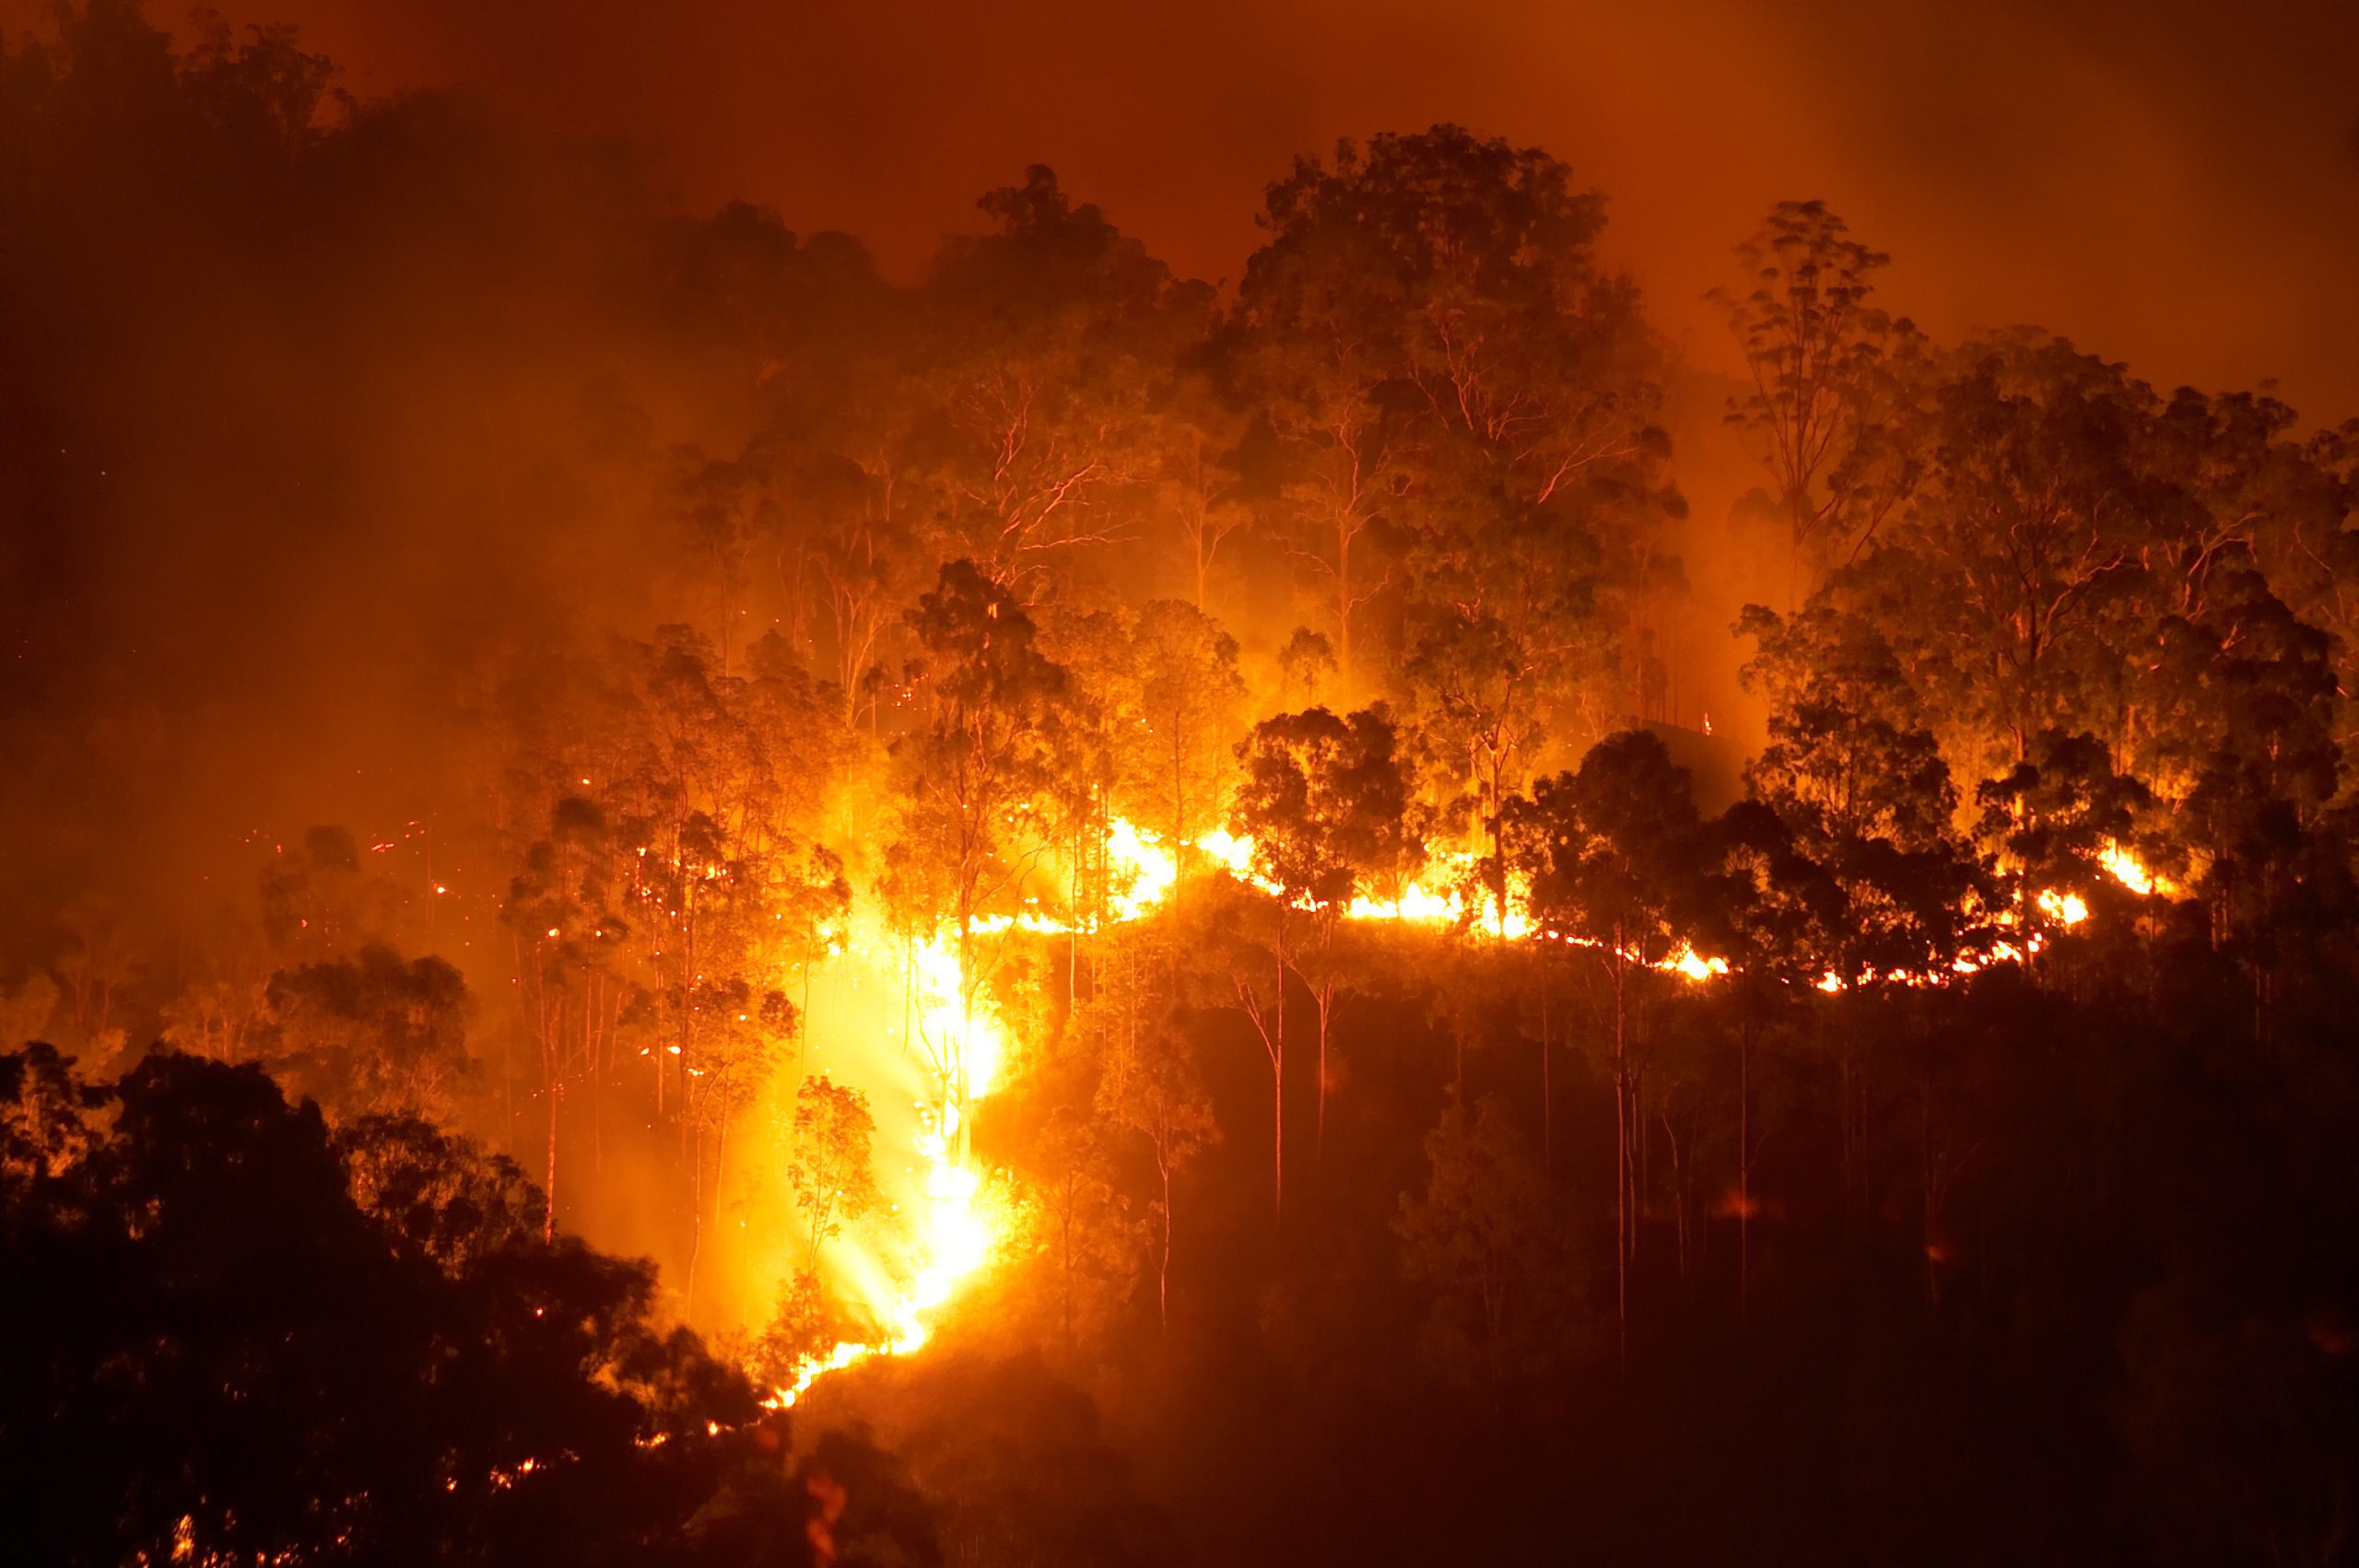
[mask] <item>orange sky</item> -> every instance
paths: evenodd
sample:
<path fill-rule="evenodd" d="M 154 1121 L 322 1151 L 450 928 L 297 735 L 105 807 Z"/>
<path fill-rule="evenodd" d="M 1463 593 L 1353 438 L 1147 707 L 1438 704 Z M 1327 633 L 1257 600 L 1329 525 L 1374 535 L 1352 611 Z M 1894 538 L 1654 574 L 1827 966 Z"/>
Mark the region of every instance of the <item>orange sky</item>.
<path fill-rule="evenodd" d="M 1725 351 L 1698 295 L 1721 279 L 1728 247 L 1773 198 L 1821 195 L 1895 258 L 1889 300 L 1942 333 L 2027 321 L 2055 328 L 2165 384 L 2248 385 L 2271 375 L 2314 418 L 2359 414 L 2359 320 L 2351 278 L 2359 246 L 2359 6 L 2314 0 L 1884 4 L 1875 0 L 1677 0 L 1613 6 L 1547 0 L 1190 0 L 1163 6 L 998 0 L 223 0 L 233 19 L 293 19 L 363 93 L 455 85 L 535 131 L 622 138 L 651 149 L 692 204 L 744 195 L 778 206 L 796 227 L 851 228 L 904 266 L 942 231 L 969 224 L 973 196 L 1042 160 L 1186 272 L 1233 278 L 1255 240 L 1250 218 L 1261 183 L 1335 136 L 1453 120 L 1550 148 L 1613 197 L 1612 251 L 1641 275 L 1660 322 L 1709 360 Z M 47 0 L 0 0 L 12 31 Z"/>

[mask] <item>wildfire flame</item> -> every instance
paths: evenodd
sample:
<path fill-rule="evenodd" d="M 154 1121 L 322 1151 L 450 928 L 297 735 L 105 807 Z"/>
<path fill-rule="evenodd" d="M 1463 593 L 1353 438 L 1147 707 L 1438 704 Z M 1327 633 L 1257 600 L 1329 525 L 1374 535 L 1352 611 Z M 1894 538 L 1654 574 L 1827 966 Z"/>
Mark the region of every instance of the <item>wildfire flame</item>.
<path fill-rule="evenodd" d="M 2118 843 L 2109 841 L 2099 853 L 2099 864 L 2121 885 L 2141 895 L 2175 895 L 2177 891 L 2176 884 L 2153 873 L 2128 849 Z"/>
<path fill-rule="evenodd" d="M 929 1341 L 934 1319 L 967 1281 L 987 1267 L 1002 1238 L 1000 1217 L 985 1200 L 981 1175 L 959 1150 L 957 1099 L 945 1087 L 914 1140 L 912 1152 L 924 1174 L 922 1210 L 914 1223 L 913 1268 L 880 1312 L 888 1332 L 877 1342 L 843 1342 L 803 1361 L 790 1385 L 775 1389 L 770 1406 L 792 1406 L 818 1377 L 874 1355 L 907 1354 Z M 1006 1033 L 987 998 L 971 995 L 956 933 L 945 930 L 910 947 L 906 979 L 917 1024 L 938 1080 L 963 1061 L 969 1103 L 984 1098 L 1005 1081 Z M 1424 875 L 1401 884 L 1390 896 L 1358 894 L 1342 912 L 1347 920 L 1475 929 L 1503 940 L 1550 940 L 1595 948 L 1590 940 L 1539 928 L 1531 916 L 1528 885 L 1511 879 L 1503 898 L 1482 892 L 1472 852 L 1437 855 Z M 1104 849 L 1115 886 L 1106 902 L 1106 920 L 1118 926 L 1146 919 L 1168 901 L 1182 879 L 1187 858 L 1163 836 L 1118 817 L 1110 825 Z M 1255 873 L 1252 840 L 1217 828 L 1189 844 L 1199 865 L 1274 895 L 1284 891 Z M 976 920 L 976 933 L 1066 934 L 1094 928 L 1036 908 Z M 2118 883 L 2142 895 L 2176 891 L 2122 847 L 2108 842 L 2098 862 Z M 1729 962 L 1684 944 L 1669 955 L 1641 962 L 1703 985 L 1730 973 Z M 2077 894 L 2048 888 L 2035 895 L 2036 907 L 2064 928 L 2077 927 L 2091 916 L 2086 900 Z M 1984 954 L 1954 960 L 1953 972 L 1968 976 L 1993 963 L 2017 962 L 2041 944 L 2034 935 L 2023 944 L 1997 942 Z M 1941 975 L 1893 975 L 1865 977 L 1914 986 L 1940 983 Z M 1830 994 L 1847 989 L 1852 982 L 1829 971 L 1814 986 Z"/>
<path fill-rule="evenodd" d="M 2062 925 L 2069 927 L 2079 925 L 2088 918 L 2089 912 L 2085 900 L 2076 894 L 2047 888 L 2036 895 L 2036 903 L 2042 911 Z"/>
<path fill-rule="evenodd" d="M 906 1279 L 889 1279 L 882 1268 L 867 1268 L 869 1294 L 886 1332 L 874 1341 L 843 1341 L 803 1359 L 787 1385 L 774 1388 L 769 1408 L 792 1407 L 817 1378 L 874 1355 L 898 1355 L 916 1351 L 931 1339 L 933 1316 L 954 1297 L 962 1282 L 984 1268 L 1000 1239 L 999 1228 L 984 1199 L 981 1174 L 960 1151 L 958 1099 L 950 1087 L 963 1064 L 968 1105 L 988 1095 L 1003 1082 L 1006 1034 L 987 998 L 970 997 L 955 932 L 944 931 L 907 948 L 904 978 L 910 1011 L 937 1095 L 923 1106 L 910 1151 L 922 1176 L 921 1201 L 912 1223 Z M 985 933 L 1011 929 L 1042 929 L 1039 922 L 1016 917 L 976 924 Z"/>

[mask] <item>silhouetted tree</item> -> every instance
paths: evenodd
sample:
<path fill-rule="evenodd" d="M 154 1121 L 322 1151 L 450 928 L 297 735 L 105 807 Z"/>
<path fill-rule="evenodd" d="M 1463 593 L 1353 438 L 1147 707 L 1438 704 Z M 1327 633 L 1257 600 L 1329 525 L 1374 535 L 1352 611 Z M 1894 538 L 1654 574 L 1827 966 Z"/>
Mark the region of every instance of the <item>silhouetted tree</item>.
<path fill-rule="evenodd" d="M 1237 833 L 1251 841 L 1254 872 L 1277 889 L 1276 956 L 1280 970 L 1293 969 L 1317 1003 L 1318 1144 L 1323 1150 L 1329 1046 L 1336 1000 L 1345 987 L 1336 951 L 1336 935 L 1356 893 L 1412 872 L 1424 852 L 1406 827 L 1407 787 L 1395 757 L 1395 732 L 1383 710 L 1366 709 L 1340 718 L 1322 708 L 1262 720 L 1238 749 L 1245 771 L 1233 812 Z M 1307 945 L 1289 941 L 1296 910 L 1312 933 Z"/>

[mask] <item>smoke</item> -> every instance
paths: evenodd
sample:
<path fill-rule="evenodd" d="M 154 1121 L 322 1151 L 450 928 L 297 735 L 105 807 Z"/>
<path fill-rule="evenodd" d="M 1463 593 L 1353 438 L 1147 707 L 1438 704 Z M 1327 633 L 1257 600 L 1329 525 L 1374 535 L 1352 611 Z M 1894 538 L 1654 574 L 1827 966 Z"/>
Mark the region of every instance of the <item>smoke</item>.
<path fill-rule="evenodd" d="M 0 706 L 16 760 L 0 787 L 0 815 L 22 847 L 3 868 L 15 954 L 50 941 L 15 925 L 77 893 L 104 893 L 158 937 L 179 912 L 151 907 L 160 891 L 221 876 L 253 830 L 292 838 L 312 821 L 398 825 L 449 778 L 419 759 L 435 684 L 474 637 L 548 638 L 577 620 L 636 619 L 631 576 L 600 569 L 631 496 L 616 492 L 600 440 L 661 439 L 602 430 L 594 391 L 636 366 L 641 407 L 662 409 L 662 377 L 604 289 L 606 254 L 632 237 L 641 208 L 623 173 L 517 150 L 462 105 L 428 97 L 363 113 L 323 151 L 298 155 L 290 125 L 182 122 L 203 88 L 174 90 L 156 40 L 112 22 L 94 28 L 88 76 L 51 90 L 20 56 L 10 64 L 29 120 L 8 127 L 10 232 L 0 247 L 11 373 L 0 400 L 0 463 L 9 515 L 0 551 L 0 614 L 12 635 Z M 299 61 L 231 54 L 219 70 L 288 69 L 291 112 L 307 111 Z"/>
<path fill-rule="evenodd" d="M 231 27 L 286 20 L 361 101 L 424 93 L 364 111 L 334 163 L 258 179 L 251 148 L 143 149 L 57 137 L 34 147 L 58 197 L 0 243 L 12 356 L 0 423 L 7 490 L 0 593 L 12 644 L 0 687 L 22 759 L 0 785 L 0 821 L 42 825 L 3 871 L 13 923 L 97 881 L 128 902 L 210 873 L 243 834 L 332 820 L 396 823 L 435 805 L 418 789 L 465 785 L 419 763 L 469 639 L 555 640 L 579 626 L 647 628 L 670 609 L 655 572 L 676 501 L 651 492 L 674 447 L 734 451 L 747 411 L 710 401 L 753 378 L 702 374 L 682 356 L 752 352 L 647 319 L 647 252 L 672 218 L 740 197 L 776 205 L 792 228 L 856 232 L 893 275 L 912 275 L 944 232 L 975 228 L 974 196 L 1042 160 L 1183 274 L 1234 280 L 1258 238 L 1251 219 L 1262 184 L 1340 135 L 1454 120 L 1555 150 L 1610 196 L 1607 257 L 1632 271 L 1688 369 L 1672 390 L 1692 604 L 1683 711 L 1727 716 L 1735 700 L 1722 631 L 1760 575 L 1719 531 L 1756 472 L 1717 416 L 1732 351 L 1703 293 L 1729 280 L 1730 247 L 1777 197 L 1823 195 L 1894 258 L 1884 298 L 1938 334 L 2037 320 L 2166 385 L 2280 383 L 2314 419 L 2359 408 L 2359 314 L 2340 307 L 2359 221 L 2350 14 L 2296 6 L 2236 19 L 2183 0 L 2142 8 L 2132 29 L 2089 4 L 1910 7 L 1720 0 L 1589 14 L 1526 0 L 1450 13 L 1398 0 L 1115 8 L 1039 0 L 985 8 L 916 4 L 704 5 L 236 0 Z M 0 0 L 11 40 L 55 27 L 47 0 Z"/>
<path fill-rule="evenodd" d="M 2359 238 L 2359 90 L 2350 71 L 2359 12 L 2289 2 L 2232 10 L 2180 0 L 2128 7 L 2100 0 L 1960 0 L 1896 8 L 1867 0 L 1690 0 L 1659 6 L 1570 6 L 1532 0 L 1469 6 L 1331 0 L 1110 6 L 1039 0 L 980 7 L 898 0 L 647 7 L 612 0 L 422 1 L 394 7 L 341 0 L 238 0 L 238 20 L 295 20 L 363 92 L 455 86 L 533 130 L 645 146 L 692 205 L 741 196 L 778 205 L 793 227 L 855 231 L 899 268 L 914 265 L 942 231 L 968 228 L 974 194 L 1042 161 L 1186 275 L 1234 279 L 1256 240 L 1250 216 L 1261 185 L 1339 136 L 1453 121 L 1552 150 L 1613 198 L 1609 252 L 1637 273 L 1660 326 L 1709 366 L 1729 369 L 1722 335 L 1699 296 L 1726 278 L 1730 247 L 1775 199 L 1821 196 L 1896 259 L 1887 292 L 1936 333 L 2035 322 L 2118 358 L 2159 383 L 2225 388 L 2277 378 L 2296 406 L 2330 423 L 2359 408 L 2359 316 L 2341 307 L 2345 259 Z"/>

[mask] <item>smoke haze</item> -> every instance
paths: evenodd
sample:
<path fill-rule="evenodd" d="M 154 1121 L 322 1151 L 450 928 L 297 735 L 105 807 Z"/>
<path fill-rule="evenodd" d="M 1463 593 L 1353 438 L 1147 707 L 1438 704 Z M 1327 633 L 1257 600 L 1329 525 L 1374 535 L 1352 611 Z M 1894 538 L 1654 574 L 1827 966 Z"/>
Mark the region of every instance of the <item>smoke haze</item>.
<path fill-rule="evenodd" d="M 1252 197 L 1298 153 L 1324 151 L 1338 137 L 1451 121 L 1554 152 L 1612 198 L 1607 252 L 1637 271 L 1658 324 L 1708 365 L 1731 369 L 1722 333 L 1698 297 L 1723 279 L 1729 247 L 1773 200 L 1822 197 L 1896 261 L 1886 291 L 1938 335 L 2033 322 L 2118 358 L 2161 385 L 2245 386 L 2272 376 L 2304 413 L 2330 423 L 2359 407 L 2359 316 L 2343 300 L 2359 218 L 2359 12 L 2326 4 L 1938 4 L 1894 7 L 1864 0 L 1690 0 L 1650 7 L 1513 0 L 1477 7 L 1325 0 L 1117 7 L 1045 0 L 979 7 L 902 0 L 647 7 L 611 0 L 367 4 L 347 0 L 225 6 L 237 20 L 294 20 L 363 95 L 447 86 L 479 97 L 502 119 L 541 132 L 643 146 L 692 205 L 740 197 L 778 205 L 792 228 L 849 229 L 906 270 L 945 231 L 970 228 L 973 196 L 1042 161 L 1186 275 L 1233 280 L 1253 244 Z"/>

